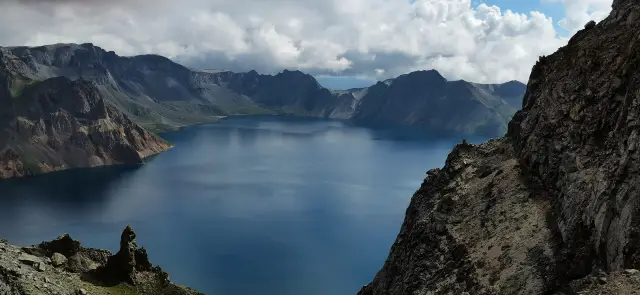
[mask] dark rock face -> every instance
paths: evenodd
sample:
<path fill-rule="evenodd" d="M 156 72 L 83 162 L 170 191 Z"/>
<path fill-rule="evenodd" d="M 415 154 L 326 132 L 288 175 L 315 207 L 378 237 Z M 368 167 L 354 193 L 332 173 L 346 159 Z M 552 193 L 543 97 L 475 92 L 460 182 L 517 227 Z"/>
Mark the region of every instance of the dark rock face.
<path fill-rule="evenodd" d="M 640 267 L 640 187 L 638 122 L 640 113 L 640 20 L 640 0 L 614 1 L 611 15 L 597 25 L 588 25 L 553 55 L 543 57 L 533 68 L 521 110 L 513 117 L 506 137 L 479 145 L 460 144 L 453 150 L 443 168 L 432 170 L 413 197 L 400 232 L 383 267 L 372 282 L 360 291 L 360 295 L 402 294 L 524 294 L 637 294 L 633 269 Z"/>
<path fill-rule="evenodd" d="M 152 265 L 148 258 L 147 251 L 143 248 L 139 248 L 135 240 L 136 234 L 130 226 L 127 226 L 123 232 L 121 238 L 119 251 L 109 259 L 106 267 L 106 272 L 115 277 L 119 280 L 127 282 L 135 285 L 136 281 L 135 272 L 142 271 L 151 271 Z"/>
<path fill-rule="evenodd" d="M 640 108 L 640 39 L 637 33 L 640 21 L 628 22 L 629 17 L 640 12 L 640 1 L 615 1 L 612 14 L 599 24 L 578 33 L 569 44 L 551 56 L 542 58 L 533 70 L 523 108 L 511 123 L 508 136 L 514 139 L 520 161 L 537 193 L 551 197 L 558 232 L 563 241 L 560 258 L 564 259 L 568 278 L 584 276 L 596 267 L 611 271 L 619 270 L 624 267 L 640 266 L 640 252 L 636 241 L 640 233 L 640 213 L 640 183 L 637 146 L 640 142 L 638 135 Z"/>
<path fill-rule="evenodd" d="M 69 234 L 64 234 L 54 240 L 48 242 L 44 242 L 39 245 L 39 248 L 45 250 L 47 256 L 51 256 L 55 253 L 60 253 L 66 257 L 70 257 L 78 253 L 83 249 L 80 242 L 72 239 Z"/>

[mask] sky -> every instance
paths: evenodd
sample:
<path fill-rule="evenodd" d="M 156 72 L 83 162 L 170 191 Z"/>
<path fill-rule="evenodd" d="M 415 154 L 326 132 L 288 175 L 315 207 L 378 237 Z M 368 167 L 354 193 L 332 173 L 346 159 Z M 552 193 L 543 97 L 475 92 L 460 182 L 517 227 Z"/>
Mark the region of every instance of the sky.
<path fill-rule="evenodd" d="M 269 75 L 286 69 L 303 71 L 316 76 L 321 83 L 331 88 L 346 88 L 362 86 L 417 70 L 436 69 L 449 80 L 461 79 L 482 83 L 499 83 L 516 80 L 526 83 L 531 69 L 540 56 L 553 53 L 590 20 L 602 20 L 611 11 L 611 0 L 300 0 L 0 0 L 0 46 L 35 45 L 90 42 L 121 55 L 161 54 L 192 68 L 221 69 L 246 72 L 252 69 Z"/>

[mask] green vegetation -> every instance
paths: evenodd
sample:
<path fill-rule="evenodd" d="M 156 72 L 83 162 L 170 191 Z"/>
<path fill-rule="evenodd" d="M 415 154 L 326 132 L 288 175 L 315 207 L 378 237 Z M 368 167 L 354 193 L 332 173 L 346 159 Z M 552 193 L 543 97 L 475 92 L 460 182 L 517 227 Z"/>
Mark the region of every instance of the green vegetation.
<path fill-rule="evenodd" d="M 24 170 L 29 174 L 37 174 L 42 172 L 42 170 L 40 166 L 40 162 L 34 158 L 30 156 L 26 155 L 26 156 L 21 157 L 20 161 L 22 162 Z"/>
<path fill-rule="evenodd" d="M 108 287 L 106 287 L 106 291 L 107 290 L 109 294 L 120 295 L 139 295 L 138 291 L 134 288 L 128 285 L 124 284 L 119 284 L 119 285 Z"/>
<path fill-rule="evenodd" d="M 43 81 L 35 79 L 33 80 L 28 79 L 24 78 L 26 79 L 20 79 L 14 80 L 13 86 L 11 88 L 11 96 L 15 98 L 21 96 L 24 91 L 24 90 L 37 84 Z"/>

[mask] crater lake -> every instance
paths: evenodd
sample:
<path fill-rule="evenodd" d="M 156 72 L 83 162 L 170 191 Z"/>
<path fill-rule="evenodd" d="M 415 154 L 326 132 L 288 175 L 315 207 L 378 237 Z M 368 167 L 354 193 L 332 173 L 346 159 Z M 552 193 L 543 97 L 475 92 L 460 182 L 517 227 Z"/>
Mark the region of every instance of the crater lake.
<path fill-rule="evenodd" d="M 436 137 L 419 130 L 407 128 L 368 128 L 341 121 L 288 117 L 249 116 L 228 118 L 216 123 L 193 126 L 161 135 L 175 145 L 173 149 L 149 159 L 144 165 L 80 169 L 0 182 L 0 236 L 15 244 L 30 245 L 68 233 L 86 247 L 103 248 L 117 251 L 121 231 L 128 223 L 137 231 L 139 244 L 148 250 L 151 260 L 169 273 L 172 281 L 192 287 L 206 294 L 237 295 L 273 294 L 278 295 L 355 295 L 361 287 L 369 282 L 382 265 L 403 221 L 405 210 L 413 193 L 418 189 L 429 169 L 441 167 L 452 147 L 463 140 L 461 136 Z"/>

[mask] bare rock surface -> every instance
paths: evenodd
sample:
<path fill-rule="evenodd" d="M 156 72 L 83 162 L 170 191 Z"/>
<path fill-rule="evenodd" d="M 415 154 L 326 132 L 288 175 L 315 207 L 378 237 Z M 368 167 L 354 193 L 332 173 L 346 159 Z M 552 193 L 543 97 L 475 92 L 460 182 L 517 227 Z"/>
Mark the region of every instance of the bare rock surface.
<path fill-rule="evenodd" d="M 4 98 L 0 93 L 0 108 L 0 179 L 31 175 L 72 168 L 91 167 L 114 164 L 131 164 L 142 163 L 144 158 L 169 149 L 170 144 L 136 124 L 103 97 L 93 82 L 80 80 L 72 81 L 63 77 L 57 77 L 23 86 L 19 94 Z M 15 77 L 7 77 L 12 84 L 18 83 Z"/>

